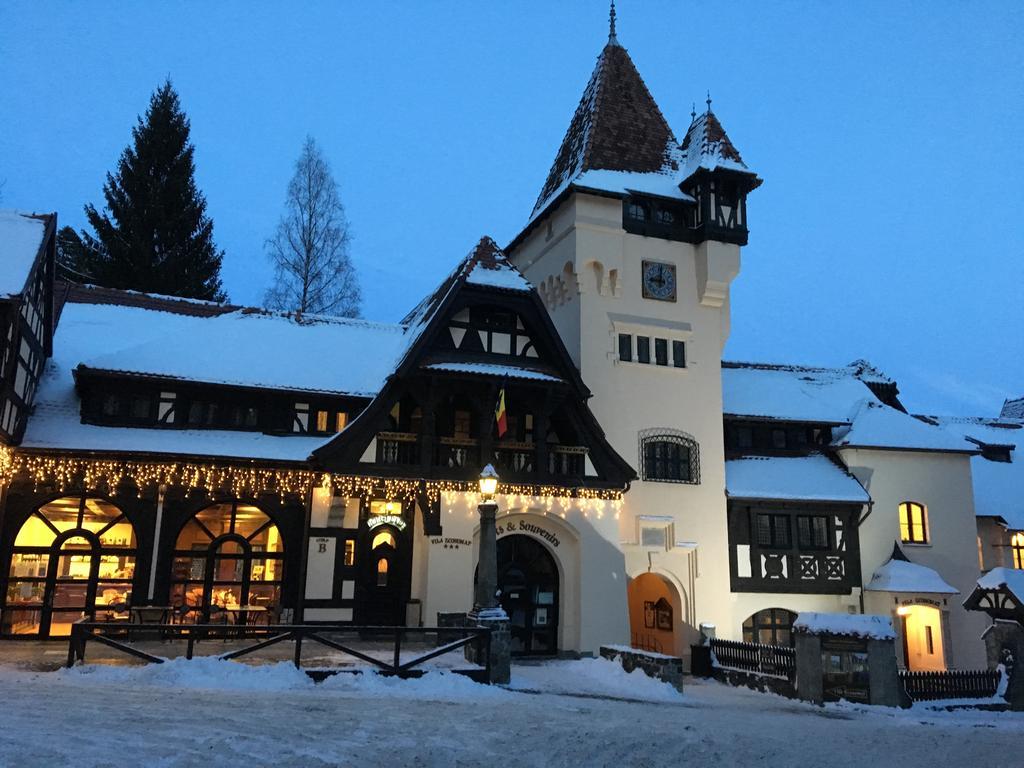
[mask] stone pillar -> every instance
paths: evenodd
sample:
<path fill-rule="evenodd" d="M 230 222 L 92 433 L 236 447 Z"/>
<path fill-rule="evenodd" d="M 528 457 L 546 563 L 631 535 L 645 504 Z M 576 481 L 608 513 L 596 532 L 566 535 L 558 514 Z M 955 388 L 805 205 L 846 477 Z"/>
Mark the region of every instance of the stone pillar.
<path fill-rule="evenodd" d="M 899 677 L 894 639 L 869 639 L 867 645 L 869 676 L 869 704 L 896 707 L 909 707 L 911 702 Z"/>
<path fill-rule="evenodd" d="M 496 520 L 497 504 L 492 501 L 485 501 L 478 506 L 480 518 L 480 527 L 478 561 L 478 572 L 474 603 L 474 613 L 494 609 L 498 604 L 496 599 L 497 585 Z"/>
<path fill-rule="evenodd" d="M 470 613 L 470 623 L 482 627 L 488 627 L 491 631 L 490 646 L 490 674 L 488 682 L 499 684 L 506 684 L 510 683 L 511 651 L 511 640 L 510 623 L 502 610 L 501 617 L 491 617 L 487 615 L 476 616 Z M 465 656 L 468 661 L 483 666 L 486 661 L 485 653 L 487 648 L 482 641 L 478 643 L 471 643 L 466 646 Z M 492 609 L 491 613 L 496 612 Z"/>
<path fill-rule="evenodd" d="M 795 637 L 796 690 L 798 698 L 820 704 L 823 700 L 823 672 L 821 652 L 821 640 L 819 636 L 798 632 Z"/>

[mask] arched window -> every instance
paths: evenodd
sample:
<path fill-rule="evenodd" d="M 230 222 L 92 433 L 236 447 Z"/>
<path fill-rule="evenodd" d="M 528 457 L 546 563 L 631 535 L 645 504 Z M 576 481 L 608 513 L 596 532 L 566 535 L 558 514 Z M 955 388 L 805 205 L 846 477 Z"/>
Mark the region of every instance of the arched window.
<path fill-rule="evenodd" d="M 387 586 L 388 580 L 388 560 L 385 558 L 380 558 L 377 563 L 377 587 L 383 587 Z"/>
<path fill-rule="evenodd" d="M 278 529 L 269 516 L 257 507 L 237 502 L 216 503 L 200 511 L 184 525 L 176 541 L 172 574 L 172 604 L 196 608 L 188 617 L 192 620 L 207 620 L 210 606 L 214 605 L 230 610 L 242 610 L 243 606 L 278 607 L 283 573 L 283 542 Z"/>
<path fill-rule="evenodd" d="M 901 541 L 905 543 L 928 543 L 927 519 L 926 510 L 924 506 L 916 502 L 906 501 L 899 504 L 899 517 Z"/>
<path fill-rule="evenodd" d="M 1024 569 L 1024 533 L 1018 532 L 1011 537 L 1011 548 L 1013 559 L 1013 567 L 1016 569 Z"/>
<path fill-rule="evenodd" d="M 643 480 L 651 481 L 696 484 L 700 483 L 699 472 L 699 448 L 695 439 L 690 435 L 679 430 L 665 429 L 653 429 L 640 432 L 640 473 Z"/>
<path fill-rule="evenodd" d="M 797 615 L 789 610 L 778 608 L 772 608 L 759 611 L 747 618 L 742 624 L 744 642 L 749 642 L 774 645 L 793 646 L 794 642 L 792 627 Z"/>
<path fill-rule="evenodd" d="M 69 634 L 71 624 L 84 616 L 94 617 L 97 611 L 116 606 L 120 614 L 130 602 L 136 557 L 136 541 L 133 527 L 118 507 L 104 499 L 85 496 L 68 496 L 48 502 L 31 514 L 17 533 L 11 558 L 3 622 L 3 634 L 58 636 Z"/>
<path fill-rule="evenodd" d="M 389 531 L 385 530 L 376 534 L 373 539 L 371 549 L 375 549 L 380 546 L 385 544 L 395 548 L 396 546 L 396 541 L 394 535 Z"/>

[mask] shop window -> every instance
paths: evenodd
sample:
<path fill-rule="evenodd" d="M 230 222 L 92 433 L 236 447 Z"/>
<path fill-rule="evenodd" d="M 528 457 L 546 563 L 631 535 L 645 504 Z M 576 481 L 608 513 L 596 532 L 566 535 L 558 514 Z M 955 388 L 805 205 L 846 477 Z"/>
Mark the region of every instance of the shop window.
<path fill-rule="evenodd" d="M 695 440 L 687 434 L 676 430 L 650 430 L 641 434 L 640 451 L 641 476 L 644 480 L 695 484 L 699 483 L 699 459 L 698 446 Z"/>
<path fill-rule="evenodd" d="M 777 608 L 772 608 L 759 611 L 747 618 L 742 624 L 744 642 L 786 646 L 794 646 L 792 626 L 796 618 L 796 614 L 785 609 Z"/>
<path fill-rule="evenodd" d="M 928 542 L 927 519 L 925 507 L 917 502 L 908 501 L 899 504 L 899 517 L 901 541 L 905 543 L 923 544 Z"/>
<path fill-rule="evenodd" d="M 1013 567 L 1016 569 L 1024 569 L 1024 533 L 1018 532 L 1011 537 L 1011 548 L 1013 560 Z"/>

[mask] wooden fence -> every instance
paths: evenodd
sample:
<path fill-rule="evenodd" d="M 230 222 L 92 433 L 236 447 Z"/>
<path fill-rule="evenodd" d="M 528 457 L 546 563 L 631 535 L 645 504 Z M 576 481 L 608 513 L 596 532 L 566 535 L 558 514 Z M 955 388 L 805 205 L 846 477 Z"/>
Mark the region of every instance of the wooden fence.
<path fill-rule="evenodd" d="M 899 670 L 899 676 L 911 700 L 918 701 L 972 698 L 990 698 L 996 695 L 1001 673 L 997 670 L 964 670 L 918 671 Z"/>
<path fill-rule="evenodd" d="M 795 649 L 791 647 L 731 641 L 713 638 L 710 643 L 714 661 L 719 667 L 738 670 L 763 675 L 781 677 L 792 680 L 795 676 Z"/>

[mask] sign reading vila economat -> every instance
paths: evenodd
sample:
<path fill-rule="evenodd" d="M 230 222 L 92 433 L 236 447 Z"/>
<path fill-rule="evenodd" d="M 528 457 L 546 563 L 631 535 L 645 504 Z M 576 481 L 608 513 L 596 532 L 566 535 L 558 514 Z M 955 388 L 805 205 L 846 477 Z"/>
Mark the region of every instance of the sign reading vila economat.
<path fill-rule="evenodd" d="M 366 527 L 371 530 L 382 525 L 390 525 L 396 528 L 400 531 L 404 531 L 407 526 L 406 522 L 401 516 L 392 514 L 370 516 Z"/>

